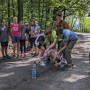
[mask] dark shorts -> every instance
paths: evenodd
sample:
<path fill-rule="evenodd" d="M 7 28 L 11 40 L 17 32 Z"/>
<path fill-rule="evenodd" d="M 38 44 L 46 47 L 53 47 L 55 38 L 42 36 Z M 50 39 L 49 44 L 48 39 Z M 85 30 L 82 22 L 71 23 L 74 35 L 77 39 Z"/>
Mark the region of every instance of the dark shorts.
<path fill-rule="evenodd" d="M 36 47 L 35 42 L 36 38 L 31 38 L 29 39 L 30 43 L 30 48 L 33 48 L 33 46 Z"/>
<path fill-rule="evenodd" d="M 8 45 L 8 41 L 4 42 L 1 42 L 1 46 L 3 47 L 7 47 Z"/>
<path fill-rule="evenodd" d="M 40 50 L 42 46 L 40 43 L 38 47 Z M 45 44 L 43 46 L 46 50 L 46 44 Z"/>
<path fill-rule="evenodd" d="M 19 43 L 20 41 L 20 37 L 13 37 L 12 35 L 11 39 L 12 37 L 12 43 Z"/>

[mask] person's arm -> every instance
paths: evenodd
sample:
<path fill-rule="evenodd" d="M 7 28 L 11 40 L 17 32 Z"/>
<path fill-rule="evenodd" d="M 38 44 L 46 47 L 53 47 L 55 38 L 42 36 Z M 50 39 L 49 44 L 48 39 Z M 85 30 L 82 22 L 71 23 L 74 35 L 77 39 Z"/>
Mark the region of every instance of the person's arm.
<path fill-rule="evenodd" d="M 8 40 L 9 43 L 9 28 L 7 28 Z"/>
<path fill-rule="evenodd" d="M 56 25 L 55 26 L 55 21 L 52 27 L 52 30 L 54 30 Z"/>
<path fill-rule="evenodd" d="M 55 46 L 57 42 L 57 39 L 54 40 L 54 41 L 46 51 L 47 51 Z"/>
<path fill-rule="evenodd" d="M 29 37 L 28 39 L 29 36 L 26 32 L 26 39 L 28 42 L 28 46 L 29 44 Z"/>
<path fill-rule="evenodd" d="M 36 35 L 40 32 L 40 28 L 37 28 L 37 32 L 33 34 Z"/>
<path fill-rule="evenodd" d="M 10 32 L 11 34 L 13 30 L 12 29 L 12 23 L 10 26 Z"/>
<path fill-rule="evenodd" d="M 63 49 L 62 47 L 58 53 L 59 54 L 67 47 L 68 43 L 64 43 Z"/>
<path fill-rule="evenodd" d="M 56 31 L 52 31 L 52 37 L 51 35 L 52 39 L 52 42 L 54 42 L 54 40 L 55 40 L 57 36 L 56 35 Z M 58 41 L 56 44 L 56 50 L 58 50 Z"/>
<path fill-rule="evenodd" d="M 37 34 L 39 34 L 40 30 L 40 28 L 37 28 L 37 32 L 35 33 L 31 33 L 31 35 L 35 37 L 36 38 L 37 38 Z"/>
<path fill-rule="evenodd" d="M 32 31 L 32 27 L 31 30 L 31 35 L 34 36 L 32 35 L 37 35 L 40 31 L 40 27 L 38 25 L 37 30 L 37 32 L 33 33 Z"/>
<path fill-rule="evenodd" d="M 49 44 L 50 47 L 50 44 L 48 39 L 47 36 L 45 40 L 46 42 L 46 48 Z"/>
<path fill-rule="evenodd" d="M 21 32 L 21 26 L 19 24 L 19 28 L 18 31 Z"/>
<path fill-rule="evenodd" d="M 69 30 L 73 30 L 72 29 L 66 21 L 64 21 L 65 25 L 64 23 L 66 29 L 67 27 Z"/>

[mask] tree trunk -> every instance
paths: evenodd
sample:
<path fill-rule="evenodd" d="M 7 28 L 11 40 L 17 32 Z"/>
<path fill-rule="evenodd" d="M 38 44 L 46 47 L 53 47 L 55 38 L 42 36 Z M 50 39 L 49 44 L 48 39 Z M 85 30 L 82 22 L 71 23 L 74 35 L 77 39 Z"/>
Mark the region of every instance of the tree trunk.
<path fill-rule="evenodd" d="M 47 0 L 46 2 L 46 17 L 45 28 L 46 30 L 47 24 Z"/>
<path fill-rule="evenodd" d="M 3 18 L 3 2 L 4 4 L 3 0 L 2 1 L 2 20 Z"/>
<path fill-rule="evenodd" d="M 8 28 L 10 28 L 10 0 L 8 0 Z"/>
<path fill-rule="evenodd" d="M 66 10 L 64 6 L 64 11 L 63 20 L 65 20 L 65 18 Z"/>
<path fill-rule="evenodd" d="M 39 20 L 38 23 L 40 26 L 40 1 L 42 0 L 38 0 L 38 16 Z"/>
<path fill-rule="evenodd" d="M 43 1 L 42 13 L 41 23 L 42 23 L 44 14 L 43 11 L 44 13 L 44 0 Z"/>
<path fill-rule="evenodd" d="M 23 19 L 23 0 L 18 0 L 18 22 L 22 21 Z"/>
<path fill-rule="evenodd" d="M 13 17 L 17 16 L 16 15 L 15 12 L 14 1 L 12 0 L 12 5 L 13 13 Z"/>
<path fill-rule="evenodd" d="M 31 19 L 33 19 L 33 0 L 30 0 L 31 4 Z"/>
<path fill-rule="evenodd" d="M 49 21 L 49 15 L 50 11 L 49 4 L 46 0 L 46 18 L 45 29 L 47 28 L 47 21 Z"/>

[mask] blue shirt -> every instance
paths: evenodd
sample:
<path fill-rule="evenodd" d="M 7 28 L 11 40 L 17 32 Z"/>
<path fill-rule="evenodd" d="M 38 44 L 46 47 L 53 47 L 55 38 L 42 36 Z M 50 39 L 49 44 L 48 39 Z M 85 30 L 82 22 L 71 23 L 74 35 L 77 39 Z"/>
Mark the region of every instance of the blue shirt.
<path fill-rule="evenodd" d="M 31 26 L 32 32 L 35 33 L 36 33 L 38 28 L 40 28 L 40 26 L 38 25 L 34 26 Z M 31 37 L 33 37 L 32 35 Z"/>
<path fill-rule="evenodd" d="M 64 41 L 64 43 L 66 43 L 70 41 L 71 40 L 77 39 L 77 36 L 73 31 L 69 30 L 65 30 L 64 28 L 63 32 L 64 34 L 62 38 Z M 56 39 L 58 39 L 57 37 Z"/>

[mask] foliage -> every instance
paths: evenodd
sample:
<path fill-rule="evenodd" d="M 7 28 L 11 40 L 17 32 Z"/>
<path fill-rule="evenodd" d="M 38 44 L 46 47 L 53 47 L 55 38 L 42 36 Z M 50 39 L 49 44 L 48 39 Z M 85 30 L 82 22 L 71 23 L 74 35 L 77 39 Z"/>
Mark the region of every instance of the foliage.
<path fill-rule="evenodd" d="M 69 23 L 72 28 L 73 28 L 73 24 L 77 21 L 75 21 L 75 17 L 77 20 L 77 17 L 80 18 L 80 22 L 82 22 L 82 20 L 81 20 L 83 16 L 85 16 L 86 13 L 88 9 L 89 1 L 90 0 L 23 0 L 23 11 L 19 11 L 19 12 L 23 12 L 23 21 L 26 22 L 30 22 L 30 19 L 35 19 L 38 24 L 40 25 L 42 30 L 46 30 L 44 29 L 49 27 L 50 28 L 51 28 L 53 23 L 56 19 L 56 13 L 57 11 L 61 11 L 63 14 L 63 19 L 66 19 L 68 23 Z M 18 18 L 18 0 L 9 0 L 10 2 L 10 17 L 8 17 L 8 7 L 9 9 L 8 4 L 8 0 L 0 0 L 0 21 L 3 18 L 5 18 L 7 22 L 9 19 L 11 24 L 12 22 L 12 20 L 13 16 L 17 16 Z M 88 29 L 86 28 L 87 26 L 87 25 L 83 25 L 84 23 L 83 24 L 81 23 L 84 27 L 85 26 L 85 29 Z M 85 21 L 85 18 L 82 19 Z M 69 17 L 69 19 L 66 18 Z M 88 23 L 88 22 L 89 21 L 85 22 Z M 9 25 L 8 22 L 7 25 Z"/>

